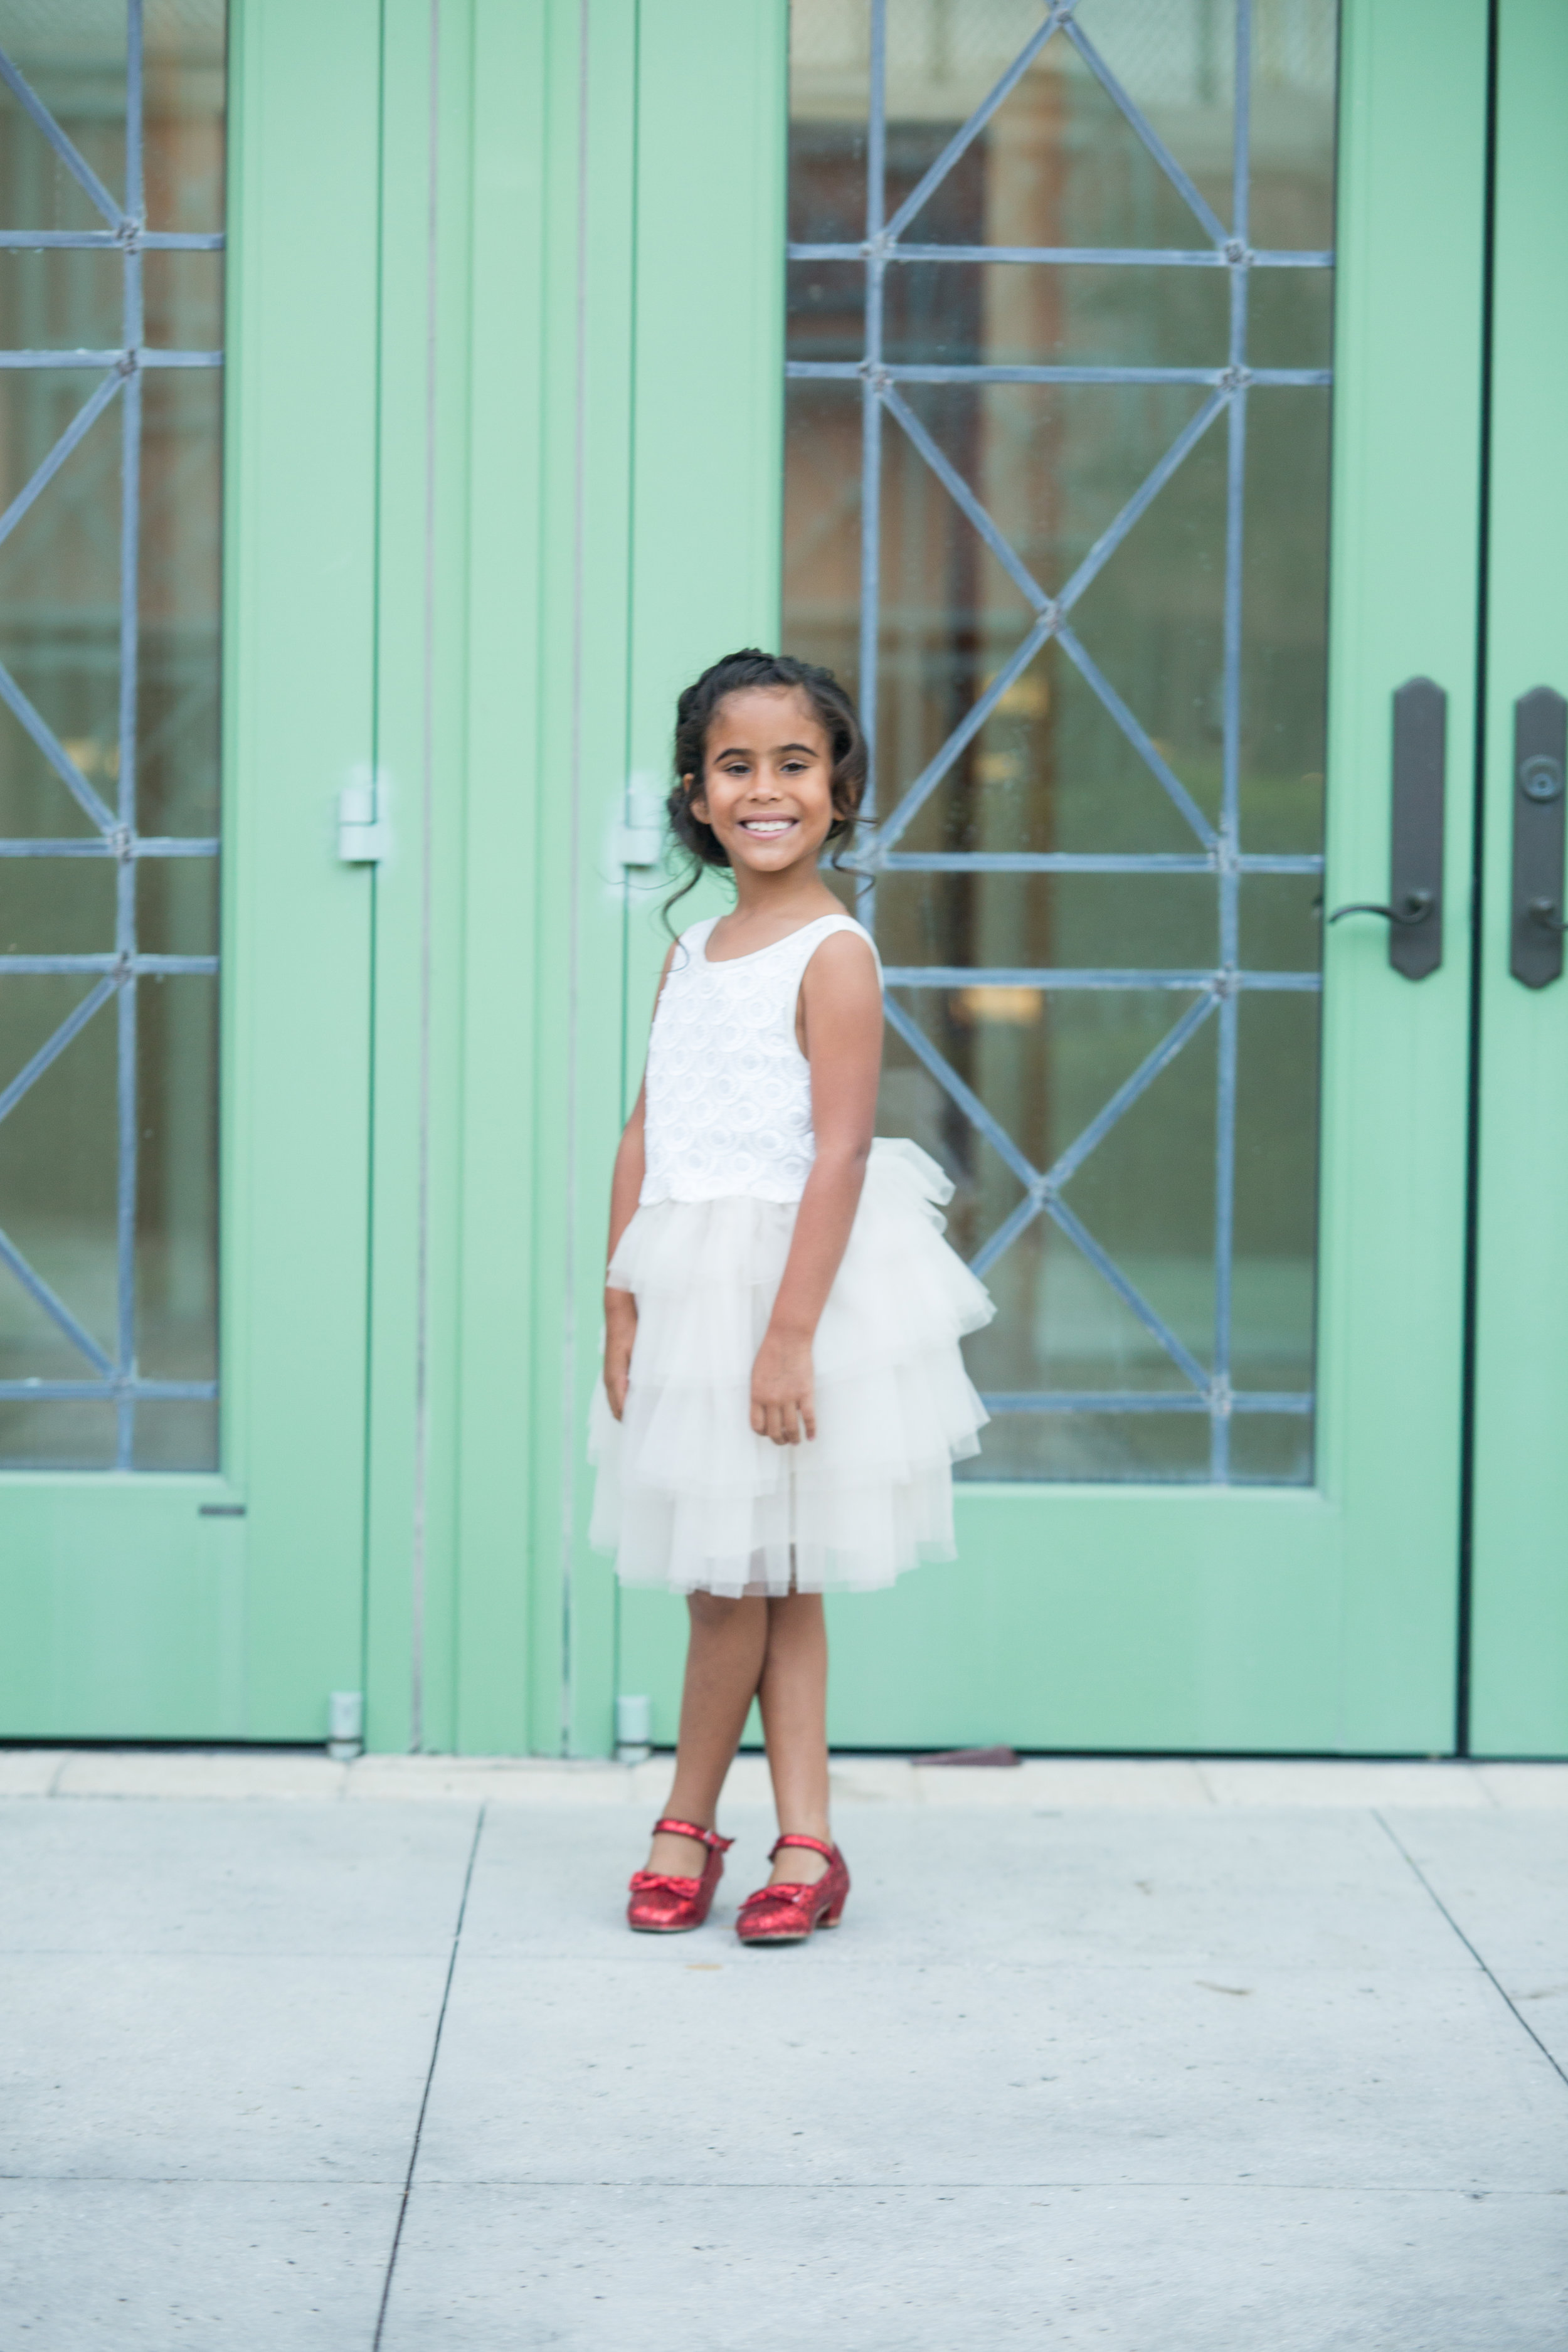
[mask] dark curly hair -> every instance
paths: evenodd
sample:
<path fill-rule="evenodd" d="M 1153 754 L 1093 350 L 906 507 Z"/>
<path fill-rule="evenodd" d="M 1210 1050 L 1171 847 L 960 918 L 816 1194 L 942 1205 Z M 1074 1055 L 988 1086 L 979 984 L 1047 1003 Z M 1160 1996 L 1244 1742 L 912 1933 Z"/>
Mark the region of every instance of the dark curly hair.
<path fill-rule="evenodd" d="M 830 790 L 835 815 L 826 838 L 847 847 L 852 844 L 868 773 L 868 751 L 851 697 L 828 669 L 787 656 L 771 654 L 753 647 L 732 652 L 708 667 L 679 698 L 674 741 L 675 779 L 666 804 L 671 833 L 693 862 L 689 876 L 668 903 L 666 910 L 695 886 L 704 867 L 728 868 L 731 861 L 713 829 L 695 816 L 690 803 L 704 776 L 709 730 L 722 701 L 732 693 L 755 688 L 798 689 L 805 695 L 829 741 L 832 763 Z M 684 780 L 689 776 L 697 781 L 690 793 Z"/>

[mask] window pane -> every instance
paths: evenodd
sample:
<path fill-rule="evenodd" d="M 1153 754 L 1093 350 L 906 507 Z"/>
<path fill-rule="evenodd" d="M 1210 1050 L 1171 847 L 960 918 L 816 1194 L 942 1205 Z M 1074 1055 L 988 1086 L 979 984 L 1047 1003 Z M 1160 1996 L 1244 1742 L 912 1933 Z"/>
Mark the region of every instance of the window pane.
<path fill-rule="evenodd" d="M 1336 30 L 1334 0 L 1251 9 L 1248 106 L 1237 108 L 1237 0 L 1085 0 L 988 104 L 1043 25 L 1031 0 L 794 0 L 784 593 L 786 644 L 840 672 L 875 721 L 875 816 L 855 894 L 889 967 L 889 1046 L 880 1125 L 922 1142 L 955 1180 L 951 1235 L 991 1286 L 999 1314 L 967 1352 L 997 1418 L 968 1475 L 978 1478 L 1310 1479 Z"/>
<path fill-rule="evenodd" d="M 0 546 L 0 1464 L 15 1468 L 212 1468 L 217 1460 L 216 1014 L 220 495 L 225 12 L 221 0 L 150 0 L 144 15 L 142 119 L 127 119 L 129 9 L 112 0 L 0 0 L 0 47 L 48 119 L 47 131 L 8 87 L 0 92 L 0 229 L 77 239 L 0 255 L 0 493 L 14 523 Z M 170 233 L 203 240 L 200 249 L 158 247 Z M 143 349 L 121 349 L 140 306 Z"/>

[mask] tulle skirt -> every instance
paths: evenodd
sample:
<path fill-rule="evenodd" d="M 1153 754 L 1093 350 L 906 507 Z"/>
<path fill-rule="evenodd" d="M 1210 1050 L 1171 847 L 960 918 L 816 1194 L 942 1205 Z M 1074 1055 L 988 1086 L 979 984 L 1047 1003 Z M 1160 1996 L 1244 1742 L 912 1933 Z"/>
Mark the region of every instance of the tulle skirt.
<path fill-rule="evenodd" d="M 745 1196 L 639 1207 L 610 1266 L 610 1284 L 635 1294 L 638 1318 L 624 1419 L 615 1422 L 600 1384 L 591 1411 L 590 1454 L 598 1474 L 590 1541 L 615 1556 L 625 1584 L 721 1594 L 877 1589 L 921 1559 L 952 1557 L 951 1462 L 975 1454 L 986 1413 L 965 1372 L 958 1341 L 994 1315 L 990 1296 L 942 1238 L 941 1207 L 953 1189 L 931 1157 L 907 1140 L 875 1141 L 853 1230 L 813 1344 L 817 1436 L 795 1447 L 776 1446 L 750 1427 L 750 1378 L 791 1243 L 797 1206 Z"/>

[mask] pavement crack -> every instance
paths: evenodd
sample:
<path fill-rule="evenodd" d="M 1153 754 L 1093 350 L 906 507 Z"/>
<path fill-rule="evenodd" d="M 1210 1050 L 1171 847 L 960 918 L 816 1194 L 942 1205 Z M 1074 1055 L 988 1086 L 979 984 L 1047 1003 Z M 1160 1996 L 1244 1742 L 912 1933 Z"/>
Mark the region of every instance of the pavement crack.
<path fill-rule="evenodd" d="M 475 1826 L 461 1893 L 430 2057 L 407 2166 L 378 2312 L 372 2352 L 380 2352 L 389 2305 L 390 2294 L 415 2175 L 428 2103 L 438 2055 L 471 1885 L 488 1808 L 481 1803 Z"/>
<path fill-rule="evenodd" d="M 1542 2053 L 1561 2080 L 1568 2086 L 1568 2071 L 1529 2021 L 1475 1944 L 1464 1931 L 1426 1875 L 1381 1811 L 1374 1810 L 1373 1816 L 1436 1906 L 1524 2032 Z"/>

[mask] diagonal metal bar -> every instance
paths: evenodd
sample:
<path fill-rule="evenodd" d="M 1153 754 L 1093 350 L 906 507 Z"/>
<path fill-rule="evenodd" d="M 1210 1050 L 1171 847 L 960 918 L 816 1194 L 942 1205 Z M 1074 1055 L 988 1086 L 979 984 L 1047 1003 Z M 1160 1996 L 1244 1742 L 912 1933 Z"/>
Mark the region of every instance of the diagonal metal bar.
<path fill-rule="evenodd" d="M 1226 229 L 1190 178 L 1154 131 L 1099 52 L 1074 21 L 1064 24 L 1064 33 L 1097 80 L 1123 115 L 1163 173 L 1217 245 L 1225 244 Z"/>
<path fill-rule="evenodd" d="M 1193 831 L 1211 850 L 1217 845 L 1219 836 L 1136 717 L 1098 667 L 1073 630 L 1064 627 L 1058 631 L 1058 643 L 1131 745 L 1164 790 Z"/>
<path fill-rule="evenodd" d="M 972 1272 L 981 1278 L 1043 1212 L 1045 1196 L 1038 1189 L 1029 1192 L 982 1245 L 970 1263 Z"/>
<path fill-rule="evenodd" d="M 881 849 L 891 847 L 988 718 L 999 701 L 1049 635 L 1058 631 L 1067 614 L 1228 401 L 1228 392 L 1217 392 L 1189 422 L 1084 558 L 1058 599 L 1045 608 L 1022 644 L 888 816 L 879 839 Z M 1214 833 L 1168 768 L 1161 780 L 1182 805 L 1201 839 L 1212 840 Z M 1152 764 L 1160 759 L 1146 737 L 1144 757 Z"/>
<path fill-rule="evenodd" d="M 1048 611 L 1038 619 L 1016 651 L 903 796 L 883 824 L 879 840 L 884 848 L 891 846 L 901 836 L 921 807 L 1006 693 L 1058 626 L 1055 612 Z"/>
<path fill-rule="evenodd" d="M 1231 392 L 1221 388 L 1199 409 L 1086 555 L 1061 591 L 1057 601 L 1064 613 L 1071 609 L 1206 431 L 1230 402 Z"/>
<path fill-rule="evenodd" d="M 106 833 L 113 828 L 115 817 L 69 756 L 40 714 L 4 665 L 0 663 L 0 699 L 6 704 L 89 817 Z"/>
<path fill-rule="evenodd" d="M 1070 29 L 1069 20 L 1078 0 L 1057 0 L 1046 18 L 989 93 L 948 143 L 887 225 L 886 236 L 889 244 L 898 238 L 1010 94 L 1058 27 Z"/>
<path fill-rule="evenodd" d="M 121 389 L 124 378 L 111 373 L 81 409 L 0 518 L 0 543 L 6 539 Z"/>
<path fill-rule="evenodd" d="M 1053 1219 L 1189 1378 L 1206 1391 L 1209 1379 L 1179 1338 L 1060 1199 L 1055 1185 L 1071 1172 L 1124 1109 L 1181 1049 L 1215 1004 L 1212 995 L 1184 1017 L 1049 1174 L 1042 1175 L 935 1046 L 890 997 L 886 1003 L 887 1018 L 935 1078 L 1026 1188 L 1026 1195 L 972 1261 L 973 1272 L 982 1276 L 1042 1211 Z"/>
<path fill-rule="evenodd" d="M 127 215 L 47 107 L 43 104 L 5 52 L 0 48 L 0 78 L 10 89 L 20 105 L 112 228 L 118 230 L 127 226 Z"/>
<path fill-rule="evenodd" d="M 1037 614 L 1045 612 L 1052 602 L 977 498 L 899 394 L 889 386 L 881 393 L 882 403 L 892 414 L 911 443 Z"/>
<path fill-rule="evenodd" d="M 5 1118 L 40 1076 L 47 1070 L 115 991 L 116 980 L 110 977 L 101 979 L 0 1093 L 0 1122 Z"/>
<path fill-rule="evenodd" d="M 1213 1010 L 1218 997 L 1211 994 L 1201 999 L 1180 1020 L 1109 1100 L 1099 1114 L 1035 1184 L 1026 1197 L 989 1238 L 972 1262 L 972 1270 L 981 1276 L 995 1262 L 1075 1172 L 1122 1115 L 1178 1054 Z"/>
<path fill-rule="evenodd" d="M 113 1368 L 110 1358 L 43 1277 L 39 1276 L 4 1232 L 0 1229 L 0 1264 L 6 1265 L 20 1286 L 71 1341 L 103 1374 L 112 1375 Z"/>
<path fill-rule="evenodd" d="M 1045 1212 L 1108 1283 L 1196 1388 L 1207 1392 L 1210 1386 L 1209 1376 L 1194 1357 L 1064 1202 L 1053 1194 L 1043 1202 Z"/>
<path fill-rule="evenodd" d="M 1037 1186 L 1040 1174 L 991 1113 L 919 1026 L 890 996 L 884 1004 L 886 1019 L 1026 1187 Z"/>
<path fill-rule="evenodd" d="M 1195 1033 L 1204 1025 L 1221 1001 L 1217 994 L 1208 994 L 1191 1006 L 1109 1099 L 1099 1113 L 1047 1171 L 1042 1184 L 1054 1192 L 1068 1183 L 1113 1126 L 1174 1059 Z"/>

